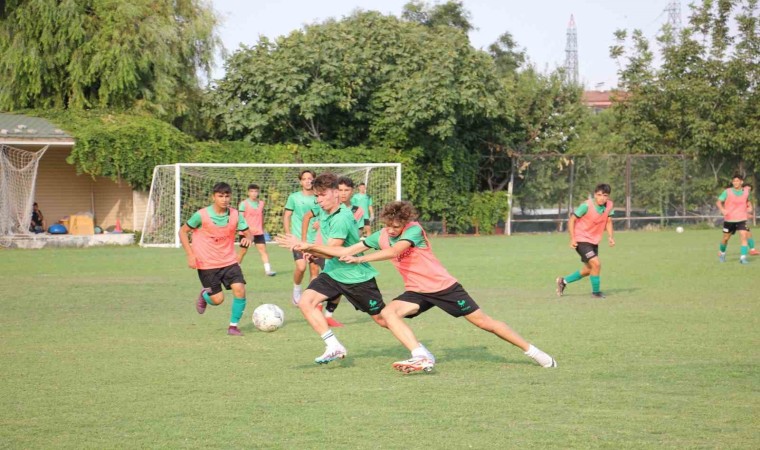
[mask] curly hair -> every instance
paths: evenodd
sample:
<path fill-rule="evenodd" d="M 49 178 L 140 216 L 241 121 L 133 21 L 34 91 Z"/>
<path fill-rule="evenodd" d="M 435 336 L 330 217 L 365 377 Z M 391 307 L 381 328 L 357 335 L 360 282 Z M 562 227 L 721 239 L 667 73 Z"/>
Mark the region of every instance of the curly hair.
<path fill-rule="evenodd" d="M 338 176 L 333 173 L 327 172 L 321 174 L 314 179 L 313 187 L 314 191 L 319 193 L 329 189 L 338 189 Z"/>
<path fill-rule="evenodd" d="M 393 222 L 397 221 L 401 223 L 407 223 L 417 218 L 418 217 L 418 213 L 414 206 L 408 201 L 395 201 L 385 205 L 380 215 L 381 222 Z"/>

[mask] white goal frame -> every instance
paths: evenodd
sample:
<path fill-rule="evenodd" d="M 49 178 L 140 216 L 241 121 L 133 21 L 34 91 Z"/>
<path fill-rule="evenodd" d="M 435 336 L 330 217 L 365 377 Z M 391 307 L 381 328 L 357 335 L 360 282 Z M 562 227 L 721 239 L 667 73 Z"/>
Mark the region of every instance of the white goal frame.
<path fill-rule="evenodd" d="M 139 244 L 142 247 L 159 247 L 178 248 L 182 246 L 179 237 L 179 230 L 182 224 L 181 210 L 182 206 L 182 197 L 181 174 L 183 169 L 200 168 L 232 169 L 239 168 L 284 168 L 304 170 L 311 169 L 319 174 L 321 169 L 342 169 L 365 170 L 363 179 L 353 179 L 357 186 L 361 181 L 369 185 L 371 170 L 378 168 L 391 168 L 395 170 L 395 200 L 401 200 L 401 187 L 402 167 L 401 163 L 322 163 L 306 164 L 302 163 L 278 164 L 250 163 L 179 163 L 167 165 L 159 165 L 154 168 L 149 196 Z M 174 241 L 170 243 L 146 243 L 145 238 L 148 231 L 149 223 L 154 213 L 155 188 L 159 171 L 173 169 L 174 173 L 173 206 L 173 235 Z M 298 182 L 294 178 L 292 192 L 300 190 Z M 238 207 L 235 203 L 232 207 Z"/>

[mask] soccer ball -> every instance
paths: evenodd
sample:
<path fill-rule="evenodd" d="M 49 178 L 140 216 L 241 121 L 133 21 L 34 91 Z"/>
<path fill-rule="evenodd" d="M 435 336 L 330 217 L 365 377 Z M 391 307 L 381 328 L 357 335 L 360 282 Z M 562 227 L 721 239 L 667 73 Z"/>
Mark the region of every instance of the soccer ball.
<path fill-rule="evenodd" d="M 684 232 L 684 228 L 680 226 L 676 228 L 676 232 L 678 233 L 682 233 Z"/>
<path fill-rule="evenodd" d="M 262 331 L 269 332 L 275 331 L 283 325 L 284 321 L 284 313 L 282 309 L 276 305 L 272 304 L 263 304 L 254 309 L 252 320 L 255 327 Z"/>

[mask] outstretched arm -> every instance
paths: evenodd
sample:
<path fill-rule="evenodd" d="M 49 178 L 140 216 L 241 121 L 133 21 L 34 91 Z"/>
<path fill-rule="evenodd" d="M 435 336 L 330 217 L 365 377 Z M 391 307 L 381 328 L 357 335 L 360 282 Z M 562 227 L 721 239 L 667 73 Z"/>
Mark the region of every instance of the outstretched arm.
<path fill-rule="evenodd" d="M 612 218 L 608 217 L 606 225 L 606 229 L 608 236 L 608 242 L 610 247 L 614 247 L 615 243 L 613 236 L 613 223 Z"/>
<path fill-rule="evenodd" d="M 318 244 L 310 244 L 299 240 L 292 235 L 287 234 L 285 235 L 276 235 L 275 240 L 280 247 L 289 248 L 293 250 L 310 253 L 322 257 L 330 258 L 356 254 L 364 251 L 368 248 L 362 241 L 349 247 L 342 247 L 343 240 L 331 239 L 328 245 Z"/>
<path fill-rule="evenodd" d="M 395 258 L 410 248 L 412 245 L 411 241 L 401 240 L 390 247 L 385 249 L 374 252 L 373 253 L 361 256 L 345 256 L 341 257 L 341 261 L 352 263 L 359 263 L 388 260 Z"/>

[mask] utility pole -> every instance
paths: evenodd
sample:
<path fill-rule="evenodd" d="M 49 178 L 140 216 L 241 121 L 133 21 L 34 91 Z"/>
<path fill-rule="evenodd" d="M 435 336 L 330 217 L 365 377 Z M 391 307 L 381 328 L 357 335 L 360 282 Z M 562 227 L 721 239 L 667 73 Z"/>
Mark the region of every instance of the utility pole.
<path fill-rule="evenodd" d="M 665 10 L 668 14 L 668 18 L 667 23 L 671 26 L 673 31 L 679 31 L 681 28 L 681 12 L 680 1 L 674 0 L 669 2 Z"/>

